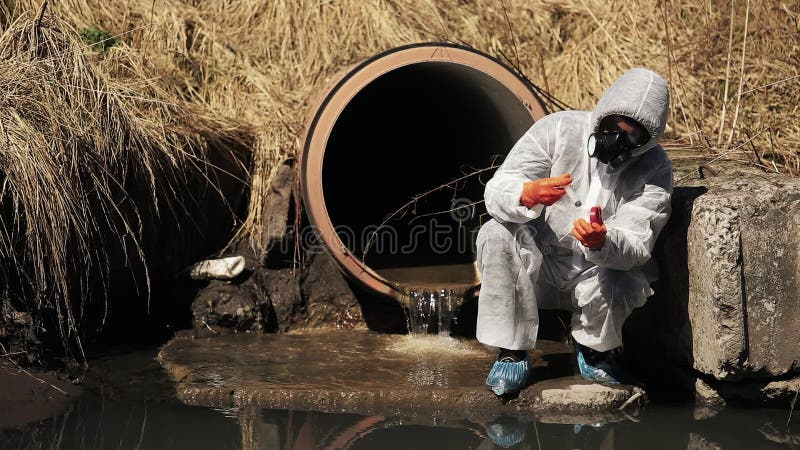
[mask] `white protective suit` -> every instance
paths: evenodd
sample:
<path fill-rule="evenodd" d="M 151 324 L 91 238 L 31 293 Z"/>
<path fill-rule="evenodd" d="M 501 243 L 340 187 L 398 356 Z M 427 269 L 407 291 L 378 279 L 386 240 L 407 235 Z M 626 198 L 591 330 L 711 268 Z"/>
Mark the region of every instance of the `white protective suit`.
<path fill-rule="evenodd" d="M 535 347 L 539 321 L 537 308 L 573 310 L 571 333 L 576 341 L 597 351 L 606 351 L 622 345 L 621 331 L 624 320 L 653 293 L 649 285 L 657 271 L 650 259 L 655 240 L 668 219 L 672 189 L 672 164 L 658 141 L 663 135 L 668 115 L 669 95 L 667 81 L 648 69 L 636 68 L 624 74 L 605 92 L 594 111 L 564 111 L 553 113 L 536 122 L 519 140 L 486 186 L 485 201 L 488 212 L 493 218 L 482 226 L 477 237 L 477 263 L 482 277 L 477 324 L 477 339 L 487 346 L 518 350 L 529 350 Z M 588 156 L 587 143 L 590 134 L 597 131 L 601 119 L 612 114 L 622 114 L 645 126 L 651 138 L 647 144 L 634 150 L 633 157 L 615 169 Z M 519 203 L 524 182 L 555 176 L 569 172 L 574 179 L 565 196 L 551 206 L 537 205 L 530 209 Z M 586 249 L 571 233 L 574 221 L 580 217 L 588 218 L 590 207 L 600 205 L 609 233 L 600 251 Z"/>

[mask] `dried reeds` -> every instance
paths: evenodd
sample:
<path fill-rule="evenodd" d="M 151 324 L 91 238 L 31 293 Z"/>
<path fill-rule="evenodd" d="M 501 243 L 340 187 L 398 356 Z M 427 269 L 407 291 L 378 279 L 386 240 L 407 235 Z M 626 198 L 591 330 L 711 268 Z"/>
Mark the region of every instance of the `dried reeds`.
<path fill-rule="evenodd" d="M 274 168 L 283 159 L 294 157 L 310 99 L 328 75 L 351 63 L 392 47 L 415 42 L 445 40 L 461 42 L 505 58 L 538 84 L 548 86 L 556 97 L 571 106 L 588 110 L 612 81 L 630 66 L 647 66 L 669 77 L 673 95 L 671 125 L 668 131 L 672 147 L 690 148 L 713 157 L 722 154 L 786 172 L 800 173 L 800 126 L 796 123 L 800 62 L 800 10 L 783 2 L 653 0 L 389 0 L 361 1 L 272 0 L 113 2 L 90 0 L 64 0 L 51 5 L 55 12 L 81 27 L 100 26 L 140 51 L 159 68 L 162 78 L 159 83 L 175 97 L 208 106 L 218 113 L 254 127 L 258 133 L 252 201 L 246 229 L 258 245 L 265 195 Z M 17 1 L 17 9 L 34 8 L 37 0 Z M 738 148 L 750 135 L 756 150 Z"/>
<path fill-rule="evenodd" d="M 35 323 L 41 324 L 43 316 L 54 313 L 63 342 L 83 356 L 77 323 L 92 298 L 103 309 L 112 255 L 124 261 L 113 261 L 116 266 L 138 267 L 143 274 L 142 295 L 147 294 L 148 282 L 146 251 L 142 245 L 143 227 L 158 221 L 165 207 L 168 214 L 186 208 L 197 180 L 214 176 L 207 164 L 209 151 L 232 152 L 238 143 L 245 145 L 239 131 L 203 112 L 177 101 L 157 84 L 138 55 L 125 48 L 113 49 L 102 59 L 82 42 L 76 30 L 57 17 L 27 11 L 7 28 L 0 38 L 0 205 L 0 275 L 5 298 L 33 315 Z"/>
<path fill-rule="evenodd" d="M 127 135 L 97 136 L 100 149 L 121 138 L 135 145 L 164 147 L 155 160 L 145 155 L 142 163 L 127 162 L 130 171 L 152 188 L 159 176 L 188 155 L 177 151 L 179 137 L 195 131 L 188 127 L 172 135 L 167 146 L 154 130 L 172 120 L 169 105 L 184 102 L 199 105 L 256 131 L 255 158 L 250 209 L 245 231 L 256 245 L 263 244 L 260 233 L 265 215 L 263 199 L 277 163 L 295 156 L 309 102 L 326 78 L 350 63 L 399 45 L 423 41 L 456 41 L 504 58 L 567 105 L 590 110 L 606 86 L 631 66 L 648 66 L 669 78 L 673 101 L 667 146 L 677 152 L 740 160 L 771 170 L 800 174 L 800 125 L 797 120 L 800 95 L 800 7 L 780 1 L 596 0 L 339 0 L 334 2 L 314 0 L 158 0 L 151 2 L 103 2 L 96 0 L 63 0 L 50 4 L 51 11 L 79 28 L 99 27 L 125 43 L 124 50 L 113 49 L 107 58 L 121 70 L 131 70 L 146 60 L 153 70 L 141 75 L 141 85 L 114 86 L 116 96 L 99 95 L 109 90 L 106 77 L 69 79 L 69 73 L 86 71 L 84 59 L 49 63 L 62 72 L 60 82 L 81 87 L 78 104 L 112 105 L 133 103 L 144 109 L 144 98 L 160 99 L 149 104 L 161 117 L 120 114 L 99 120 L 68 103 L 62 107 L 77 113 L 54 121 L 30 96 L 54 96 L 53 92 L 26 92 L 34 87 L 12 86 L 42 121 L 26 122 L 25 127 L 49 127 L 69 138 L 88 127 L 98 131 L 110 123 L 126 123 Z M 6 19 L 38 7 L 39 0 L 0 1 Z M 38 208 L 33 204 L 50 195 L 42 180 L 29 180 L 38 196 L 17 199 L 18 207 Z M 83 217 L 87 204 L 53 203 L 59 217 Z M 97 155 L 98 167 L 130 158 L 112 146 Z M 52 69 L 8 65 L 22 77 L 51 77 Z M 32 52 L 30 39 L 27 45 L 7 47 L 4 58 Z M 69 225 L 78 242 L 95 232 L 85 226 Z M 55 243 L 45 246 L 41 241 L 28 250 L 44 255 Z M 66 227 L 72 218 L 57 224 L 40 224 L 33 227 Z M 32 31 L 8 30 L 19 39 Z M 122 56 L 136 50 L 136 63 Z M 88 244 L 82 244 L 88 255 L 97 250 Z M 50 53 L 50 59 L 64 59 L 64 54 Z M 33 131 L 19 128 L 19 139 Z M 100 183 L 102 193 L 111 188 Z M 49 236 L 65 232 L 52 229 Z M 54 161 L 35 162 L 46 166 Z"/>

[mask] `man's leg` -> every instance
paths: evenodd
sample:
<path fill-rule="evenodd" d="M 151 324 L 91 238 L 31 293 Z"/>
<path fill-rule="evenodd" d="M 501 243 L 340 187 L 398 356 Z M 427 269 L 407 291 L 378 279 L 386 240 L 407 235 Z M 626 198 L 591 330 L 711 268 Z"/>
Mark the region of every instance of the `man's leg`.
<path fill-rule="evenodd" d="M 574 312 L 572 320 L 572 334 L 577 342 L 599 352 L 610 350 L 622 345 L 622 327 L 624 322 L 635 308 L 642 306 L 653 292 L 645 276 L 638 270 L 627 271 L 593 268 L 576 284 L 574 292 Z"/>
<path fill-rule="evenodd" d="M 479 299 L 476 337 L 486 346 L 498 350 L 498 356 L 486 379 L 486 386 L 499 396 L 517 393 L 529 383 L 530 366 L 526 351 L 534 347 L 538 330 L 538 314 L 534 286 L 542 261 L 542 255 L 535 243 L 533 229 L 523 224 L 504 224 L 491 220 L 482 226 L 477 238 L 477 263 L 482 279 Z"/>
<path fill-rule="evenodd" d="M 534 230 L 525 224 L 502 224 L 492 219 L 481 227 L 477 237 L 477 264 L 481 275 L 476 336 L 479 341 L 488 347 L 512 350 L 530 350 L 535 346 L 538 329 L 538 314 L 534 286 L 542 261 L 542 255 L 534 240 Z"/>
<path fill-rule="evenodd" d="M 586 378 L 614 382 L 618 381 L 622 373 L 618 352 L 622 344 L 622 327 L 624 322 L 635 308 L 642 306 L 653 292 L 645 276 L 640 270 L 620 271 L 608 269 L 593 268 L 585 273 L 575 287 L 574 294 L 574 310 L 572 320 L 572 335 L 578 345 L 578 359 L 582 375 Z"/>

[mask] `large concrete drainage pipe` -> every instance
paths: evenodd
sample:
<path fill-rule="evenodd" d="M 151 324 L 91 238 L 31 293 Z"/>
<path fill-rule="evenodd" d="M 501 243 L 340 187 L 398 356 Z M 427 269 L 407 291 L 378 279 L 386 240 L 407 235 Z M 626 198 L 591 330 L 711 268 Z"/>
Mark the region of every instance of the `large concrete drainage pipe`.
<path fill-rule="evenodd" d="M 309 218 L 330 253 L 348 274 L 372 291 L 399 298 L 407 288 L 466 288 L 480 283 L 475 264 L 474 238 L 481 222 L 487 220 L 482 202 L 483 186 L 494 170 L 470 176 L 450 188 L 441 189 L 419 199 L 405 214 L 400 214 L 380 227 L 366 256 L 363 249 L 378 225 L 410 199 L 479 169 L 493 166 L 545 110 L 530 85 L 500 61 L 473 49 L 451 44 L 421 44 L 392 49 L 346 70 L 320 97 L 306 126 L 300 161 L 301 190 Z"/>

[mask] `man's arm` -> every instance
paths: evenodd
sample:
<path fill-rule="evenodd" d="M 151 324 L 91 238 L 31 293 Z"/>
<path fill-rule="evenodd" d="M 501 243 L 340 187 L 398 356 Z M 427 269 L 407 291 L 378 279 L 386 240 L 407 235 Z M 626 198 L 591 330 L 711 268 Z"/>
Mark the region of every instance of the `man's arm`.
<path fill-rule="evenodd" d="M 487 210 L 492 217 L 500 222 L 524 223 L 536 218 L 540 215 L 544 205 L 538 204 L 530 208 L 521 204 L 521 199 L 524 183 L 535 180 L 549 177 L 552 164 L 552 149 L 547 149 L 548 145 L 542 145 L 543 137 L 545 142 L 548 135 L 548 125 L 553 126 L 551 117 L 547 116 L 534 124 L 517 142 L 507 156 L 503 163 L 486 185 L 484 196 Z"/>
<path fill-rule="evenodd" d="M 666 223 L 671 212 L 672 168 L 670 161 L 665 157 L 664 162 L 647 177 L 642 188 L 633 199 L 620 206 L 614 215 L 606 220 L 607 232 L 606 240 L 599 250 L 591 250 L 583 246 L 581 248 L 587 260 L 601 267 L 619 270 L 628 270 L 645 264 L 651 257 L 654 244 L 661 230 Z"/>

